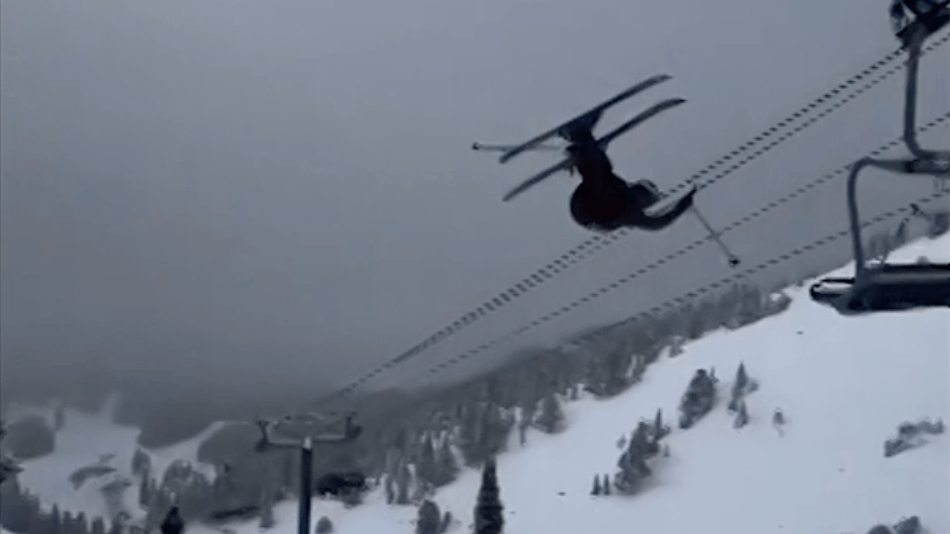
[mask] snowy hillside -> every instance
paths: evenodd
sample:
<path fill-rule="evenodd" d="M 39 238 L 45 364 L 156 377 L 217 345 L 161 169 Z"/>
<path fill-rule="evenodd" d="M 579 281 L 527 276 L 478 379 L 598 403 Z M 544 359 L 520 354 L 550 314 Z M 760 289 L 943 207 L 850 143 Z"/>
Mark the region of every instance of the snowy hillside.
<path fill-rule="evenodd" d="M 135 428 L 112 424 L 113 404 L 110 400 L 99 414 L 89 414 L 67 408 L 64 428 L 56 434 L 56 452 L 52 455 L 20 463 L 24 470 L 18 476 L 21 485 L 38 496 L 45 507 L 56 503 L 62 511 L 84 512 L 91 517 L 101 516 L 111 518 L 100 490 L 103 485 L 117 478 L 132 477 L 131 464 L 139 431 Z M 162 474 L 174 460 L 181 459 L 190 462 L 210 475 L 214 471 L 208 466 L 199 466 L 197 459 L 197 448 L 199 443 L 218 428 L 220 424 L 214 424 L 190 440 L 166 448 L 148 451 L 154 471 Z M 104 455 L 111 455 L 102 464 L 113 467 L 116 471 L 82 485 L 78 490 L 74 489 L 69 479 L 70 474 L 82 467 L 97 464 Z M 126 493 L 124 502 L 127 507 L 136 508 L 137 488 L 133 487 Z M 36 409 L 15 408 L 10 411 L 14 420 L 20 410 L 36 413 Z"/>
<path fill-rule="evenodd" d="M 519 447 L 516 435 L 497 463 L 507 534 L 558 534 L 630 532 L 673 533 L 706 532 L 815 534 L 864 533 L 877 523 L 893 524 L 902 516 L 918 515 L 931 533 L 950 532 L 947 504 L 950 500 L 950 445 L 946 434 L 929 437 L 927 444 L 887 459 L 883 456 L 883 441 L 895 434 L 898 423 L 924 418 L 950 420 L 950 320 L 945 309 L 859 318 L 843 318 L 807 299 L 807 287 L 790 291 L 794 303 L 785 313 L 735 332 L 719 331 L 685 347 L 685 353 L 650 366 L 641 383 L 607 402 L 586 398 L 563 406 L 570 424 L 560 435 L 529 434 L 526 447 Z M 672 423 L 682 394 L 696 369 L 715 367 L 721 399 L 712 412 L 687 431 L 675 427 L 666 439 L 671 455 L 652 459 L 653 476 L 637 496 L 590 496 L 594 474 L 614 473 L 619 455 L 618 437 L 629 434 L 641 418 L 652 418 L 658 407 Z M 100 453 L 115 452 L 114 466 L 128 472 L 136 430 L 114 427 L 101 418 L 71 414 L 53 456 L 25 463 L 20 482 L 47 502 L 97 515 L 103 509 L 92 486 L 74 493 L 67 480 L 70 471 L 95 460 Z M 315 500 L 312 520 L 328 515 L 340 534 L 413 532 L 414 508 L 386 506 L 378 490 L 359 507 L 345 510 L 338 502 Z M 454 483 L 438 492 L 434 500 L 462 522 L 453 532 L 468 532 L 480 476 L 468 470 Z M 737 431 L 724 402 L 740 361 L 760 387 L 746 398 L 751 423 Z M 894 254 L 892 259 L 911 261 L 922 255 L 945 261 L 950 257 L 950 236 L 916 243 Z M 278 523 L 271 533 L 295 533 L 295 503 L 285 502 L 276 509 Z M 153 454 L 167 461 L 178 456 L 194 460 L 197 440 Z M 771 424 L 772 412 L 780 407 L 787 419 L 783 436 Z M 257 521 L 236 528 L 238 534 L 257 533 Z M 191 526 L 189 533 L 212 532 L 200 526 Z M 134 504 L 134 490 L 126 497 Z"/>

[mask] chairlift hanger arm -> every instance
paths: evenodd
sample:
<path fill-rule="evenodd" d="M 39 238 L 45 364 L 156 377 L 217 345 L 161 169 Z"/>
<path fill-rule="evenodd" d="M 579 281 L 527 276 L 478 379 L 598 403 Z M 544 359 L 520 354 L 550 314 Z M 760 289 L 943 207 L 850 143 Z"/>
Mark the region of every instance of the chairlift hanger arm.
<path fill-rule="evenodd" d="M 904 138 L 907 148 L 917 159 L 937 159 L 950 158 L 950 151 L 932 151 L 923 149 L 917 141 L 916 132 L 917 89 L 919 65 L 923 41 L 931 34 L 922 26 L 913 26 L 909 28 L 910 34 L 906 43 L 909 57 L 907 63 L 907 72 L 905 88 L 904 133 Z M 921 21 L 915 21 L 915 25 Z M 947 10 L 946 4 L 943 9 Z"/>

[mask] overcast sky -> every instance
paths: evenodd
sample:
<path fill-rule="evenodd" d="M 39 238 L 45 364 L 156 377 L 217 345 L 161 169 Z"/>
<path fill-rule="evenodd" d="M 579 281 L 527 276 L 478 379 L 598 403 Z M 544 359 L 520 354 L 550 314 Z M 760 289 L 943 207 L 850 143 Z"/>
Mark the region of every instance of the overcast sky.
<path fill-rule="evenodd" d="M 78 366 L 121 373 L 147 370 L 181 378 L 204 366 L 222 369 L 221 381 L 236 384 L 250 377 L 338 382 L 409 347 L 590 235 L 569 220 L 567 204 L 572 182 L 556 178 L 506 205 L 500 197 L 517 182 L 553 159 L 532 154 L 503 168 L 493 156 L 470 152 L 471 141 L 508 142 L 524 140 L 642 79 L 663 72 L 675 78 L 627 103 L 603 122 L 616 122 L 663 98 L 684 97 L 688 103 L 652 120 L 611 147 L 619 174 L 631 179 L 649 176 L 663 187 L 676 182 L 896 47 L 887 25 L 886 2 L 701 0 L 630 1 L 380 0 L 249 2 L 3 1 L 0 18 L 2 213 L 0 318 L 3 366 L 25 372 L 23 362 Z M 871 148 L 897 134 L 891 123 L 857 132 Z"/>

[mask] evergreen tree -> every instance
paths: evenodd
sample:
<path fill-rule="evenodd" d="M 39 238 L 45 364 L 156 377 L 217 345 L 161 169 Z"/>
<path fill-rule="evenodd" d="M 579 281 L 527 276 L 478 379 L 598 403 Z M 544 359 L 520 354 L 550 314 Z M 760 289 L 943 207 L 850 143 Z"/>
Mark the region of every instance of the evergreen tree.
<path fill-rule="evenodd" d="M 521 407 L 521 415 L 518 426 L 519 436 L 519 441 L 520 445 L 524 446 L 526 442 L 526 433 L 532 422 L 535 415 L 536 402 L 532 400 L 532 401 L 524 403 Z"/>
<path fill-rule="evenodd" d="M 132 463 L 131 466 L 133 474 L 145 478 L 149 478 L 151 463 L 150 457 L 145 452 L 140 449 L 136 449 L 132 459 Z"/>
<path fill-rule="evenodd" d="M 294 461 L 300 456 L 293 451 L 289 450 L 282 450 L 280 453 L 280 483 L 284 488 L 291 489 L 299 487 L 299 464 L 299 460 Z"/>
<path fill-rule="evenodd" d="M 744 365 L 744 362 L 740 362 L 736 375 L 734 388 L 740 391 L 744 390 L 748 383 L 748 379 Z"/>
<path fill-rule="evenodd" d="M 173 505 L 169 509 L 160 526 L 160 530 L 162 534 L 182 534 L 184 530 L 185 526 L 184 522 L 179 513 L 178 507 Z"/>
<path fill-rule="evenodd" d="M 63 406 L 60 404 L 55 407 L 54 412 L 54 431 L 58 432 L 65 427 L 65 415 Z"/>
<path fill-rule="evenodd" d="M 504 526 L 503 513 L 503 506 L 500 500 L 500 494 L 496 476 L 496 466 L 494 458 L 489 458 L 484 465 L 482 475 L 482 482 L 480 487 L 474 512 L 475 520 L 475 534 L 501 534 Z"/>
<path fill-rule="evenodd" d="M 139 506 L 144 508 L 149 506 L 154 488 L 152 484 L 152 480 L 146 476 L 141 479 L 139 490 L 138 500 Z"/>
<path fill-rule="evenodd" d="M 63 521 L 62 514 L 57 504 L 53 504 L 51 511 L 49 521 L 50 519 L 49 530 L 50 534 L 66 534 L 63 525 Z"/>
<path fill-rule="evenodd" d="M 401 461 L 396 480 L 396 491 L 395 504 L 402 505 L 409 504 L 409 487 L 412 476 L 407 464 Z"/>
<path fill-rule="evenodd" d="M 88 534 L 88 524 L 86 516 L 84 512 L 80 511 L 75 518 L 75 529 L 78 534 Z"/>
<path fill-rule="evenodd" d="M 611 485 L 609 476 L 605 473 L 603 476 L 603 480 L 602 489 L 603 495 L 609 496 L 611 493 L 610 487 Z"/>
<path fill-rule="evenodd" d="M 739 401 L 747 391 L 747 390 L 751 385 L 746 372 L 743 362 L 740 362 L 732 389 L 730 401 L 727 407 L 727 411 L 734 412 L 739 409 Z"/>
<path fill-rule="evenodd" d="M 547 433 L 555 433 L 561 430 L 563 425 L 564 416 L 556 396 L 552 392 L 542 400 L 541 412 L 535 420 L 536 425 L 543 431 Z"/>
<path fill-rule="evenodd" d="M 470 465 L 477 463 L 481 450 L 483 421 L 482 408 L 477 405 L 466 405 L 463 410 L 459 427 L 458 440 L 458 444 L 465 462 Z"/>
<path fill-rule="evenodd" d="M 740 399 L 738 405 L 738 412 L 735 418 L 734 423 L 734 427 L 737 429 L 741 428 L 747 424 L 749 420 L 749 417 L 747 411 L 746 404 L 744 399 Z"/>
<path fill-rule="evenodd" d="M 647 360 L 644 356 L 639 355 L 635 356 L 633 368 L 631 372 L 631 377 L 633 382 L 639 382 L 644 374 L 647 367 Z"/>
<path fill-rule="evenodd" d="M 71 511 L 67 510 L 62 513 L 62 522 L 61 522 L 63 534 L 77 534 L 75 526 L 75 520 Z"/>
<path fill-rule="evenodd" d="M 17 480 L 14 479 L 0 487 L 0 524 L 5 529 L 16 534 L 27 534 L 31 528 L 32 517 L 28 495 L 22 490 Z"/>
<path fill-rule="evenodd" d="M 648 425 L 642 421 L 634 432 L 627 450 L 623 453 L 618 461 L 619 472 L 617 479 L 617 488 L 628 495 L 635 492 L 641 479 L 650 475 L 651 471 L 644 461 L 649 457 L 650 447 L 648 440 Z"/>
<path fill-rule="evenodd" d="M 626 435 L 622 434 L 618 439 L 616 443 L 617 447 L 622 450 L 626 447 L 627 441 Z"/>
<path fill-rule="evenodd" d="M 358 505 L 362 503 L 362 492 L 354 488 L 350 488 L 343 493 L 341 500 L 346 508 L 350 508 Z"/>
<path fill-rule="evenodd" d="M 776 408 L 773 414 L 773 425 L 779 426 L 785 424 L 785 419 L 782 411 L 780 408 Z"/>
<path fill-rule="evenodd" d="M 663 425 L 662 414 L 661 409 L 658 409 L 655 418 L 653 426 L 653 431 L 654 441 L 659 441 L 664 437 L 670 432 L 670 428 Z"/>
<path fill-rule="evenodd" d="M 601 494 L 600 478 L 598 474 L 595 474 L 593 484 L 591 495 L 598 496 Z"/>
<path fill-rule="evenodd" d="M 628 371 L 630 370 L 633 356 L 627 347 L 620 343 L 610 343 L 614 346 L 602 356 L 603 360 L 603 387 L 604 393 L 608 396 L 613 396 L 623 392 L 629 385 Z"/>
<path fill-rule="evenodd" d="M 30 523 L 28 532 L 31 534 L 45 534 L 45 530 L 47 527 L 46 515 L 42 512 L 39 498 L 35 495 L 26 493 L 27 509 L 30 519 Z"/>
<path fill-rule="evenodd" d="M 440 487 L 450 483 L 455 480 L 459 470 L 451 445 L 448 439 L 443 439 L 438 451 L 436 462 L 436 478 L 433 482 L 436 487 Z"/>
<path fill-rule="evenodd" d="M 157 487 L 153 478 L 149 493 L 149 503 L 147 507 L 146 520 L 146 528 L 150 530 L 161 525 L 163 521 L 167 518 L 167 514 L 171 514 L 172 502 L 171 496 L 162 488 Z M 178 516 L 178 510 L 176 507 L 174 516 Z"/>
<path fill-rule="evenodd" d="M 447 532 L 451 525 L 453 520 L 453 517 L 450 511 L 446 510 L 443 515 L 440 525 L 439 532 L 441 534 Z"/>
<path fill-rule="evenodd" d="M 440 531 L 441 515 L 437 505 L 433 502 L 425 499 L 419 508 L 418 513 L 418 517 L 416 523 L 416 534 L 439 534 Z"/>
<path fill-rule="evenodd" d="M 514 424 L 514 419 L 510 414 L 499 405 L 493 403 L 488 406 L 483 415 L 483 445 L 482 456 L 495 455 L 503 451 L 506 444 L 510 429 Z"/>
<path fill-rule="evenodd" d="M 181 515 L 186 521 L 203 519 L 211 510 L 209 504 L 213 499 L 213 489 L 211 484 L 203 473 L 195 473 L 195 475 L 188 484 L 183 487 L 179 499 Z M 267 485 L 275 495 L 274 500 L 276 500 L 276 491 L 277 487 L 274 483 L 268 482 Z"/>
<path fill-rule="evenodd" d="M 650 425 L 645 421 L 640 421 L 631 440 L 631 450 L 633 455 L 644 460 L 653 456 L 659 451 L 649 439 L 650 431 Z"/>
<path fill-rule="evenodd" d="M 387 504 L 395 504 L 395 489 L 394 478 L 391 474 L 387 473 L 384 480 L 384 488 L 386 496 L 386 500 Z"/>
<path fill-rule="evenodd" d="M 276 523 L 273 511 L 273 503 L 272 492 L 266 488 L 262 491 L 261 506 L 261 513 L 259 521 L 259 528 L 265 530 L 272 528 Z"/>
<path fill-rule="evenodd" d="M 422 480 L 435 484 L 439 478 L 437 472 L 438 471 L 435 461 L 435 451 L 432 446 L 432 438 L 427 434 L 423 434 L 422 439 L 422 444 L 419 449 L 419 456 L 416 462 L 416 475 Z"/>
<path fill-rule="evenodd" d="M 96 517 L 92 522 L 90 528 L 90 534 L 106 534 L 106 528 L 104 520 L 100 517 Z"/>
<path fill-rule="evenodd" d="M 491 403 L 482 403 L 470 407 L 460 427 L 458 444 L 467 465 L 477 465 L 483 462 L 487 457 L 498 453 L 503 449 L 507 441 L 508 434 L 514 422 L 512 418 L 495 404 Z"/>

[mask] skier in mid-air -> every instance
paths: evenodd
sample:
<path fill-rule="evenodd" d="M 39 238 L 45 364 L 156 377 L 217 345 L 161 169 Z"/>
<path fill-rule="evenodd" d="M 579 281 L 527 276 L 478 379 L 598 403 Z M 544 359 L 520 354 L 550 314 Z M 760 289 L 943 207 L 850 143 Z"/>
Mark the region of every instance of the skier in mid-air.
<path fill-rule="evenodd" d="M 528 150 L 541 149 L 541 144 L 553 137 L 560 137 L 568 142 L 566 159 L 524 181 L 503 198 L 507 201 L 550 176 L 562 171 L 579 172 L 583 182 L 573 192 L 570 202 L 570 213 L 576 223 L 590 230 L 609 232 L 623 227 L 654 231 L 665 229 L 677 221 L 693 204 L 694 189 L 670 205 L 649 211 L 662 197 L 656 185 L 646 179 L 630 184 L 614 173 L 612 164 L 605 151 L 610 142 L 647 120 L 686 101 L 680 98 L 667 99 L 652 106 L 600 138 L 595 138 L 592 132 L 606 109 L 647 89 L 670 79 L 669 75 L 662 74 L 648 78 L 595 107 L 524 143 L 512 146 L 472 144 L 473 150 L 495 150 L 504 152 L 499 161 L 503 163 Z"/>

